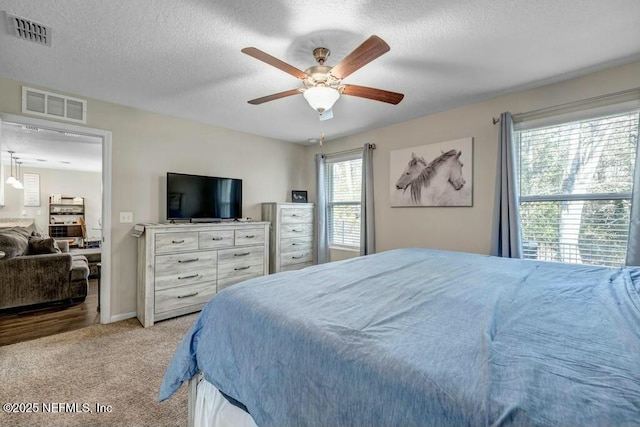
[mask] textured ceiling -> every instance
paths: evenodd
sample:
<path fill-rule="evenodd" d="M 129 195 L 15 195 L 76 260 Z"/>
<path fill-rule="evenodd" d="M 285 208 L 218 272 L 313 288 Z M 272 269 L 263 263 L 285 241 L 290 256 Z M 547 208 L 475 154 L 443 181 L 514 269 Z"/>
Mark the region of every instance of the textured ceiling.
<path fill-rule="evenodd" d="M 395 0 L 325 1 L 185 0 L 0 0 L 0 9 L 53 27 L 52 47 L 45 47 L 10 36 L 4 22 L 0 26 L 0 76 L 59 90 L 286 141 L 303 143 L 325 131 L 329 140 L 440 111 L 512 91 L 532 87 L 640 59 L 640 0 Z M 373 33 L 388 42 L 392 50 L 346 78 L 344 82 L 405 93 L 405 99 L 397 106 L 343 95 L 334 106 L 334 119 L 321 122 L 302 96 L 293 96 L 256 106 L 247 104 L 248 100 L 301 86 L 298 79 L 239 52 L 243 47 L 254 46 L 303 70 L 315 63 L 310 51 L 320 45 L 332 50 L 327 65 L 334 65 Z"/>
<path fill-rule="evenodd" d="M 18 157 L 22 167 L 29 168 L 29 167 L 79 171 L 98 172 L 102 171 L 102 138 L 65 133 L 56 131 L 35 128 L 28 126 L 23 126 L 3 121 L 0 129 L 2 136 L 2 151 L 14 151 L 14 156 Z M 2 161 L 9 167 L 11 156 L 5 154 Z M 16 166 L 14 162 L 14 173 Z"/>

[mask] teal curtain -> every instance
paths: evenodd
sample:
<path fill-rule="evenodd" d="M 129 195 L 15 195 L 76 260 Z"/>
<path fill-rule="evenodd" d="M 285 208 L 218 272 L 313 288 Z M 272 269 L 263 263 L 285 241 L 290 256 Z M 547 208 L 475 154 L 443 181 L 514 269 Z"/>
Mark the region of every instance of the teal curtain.
<path fill-rule="evenodd" d="M 518 199 L 518 183 L 516 177 L 516 168 L 513 119 L 509 111 L 500 115 L 500 125 L 496 190 L 493 233 L 491 241 L 491 255 L 503 257 L 522 258 L 522 243 Z"/>
<path fill-rule="evenodd" d="M 360 255 L 366 255 L 375 253 L 375 228 L 374 205 L 373 178 L 373 151 L 376 147 L 372 144 L 366 143 L 363 148 L 362 179 L 361 208 L 361 227 L 360 250 Z"/>
<path fill-rule="evenodd" d="M 632 195 L 630 221 L 626 262 L 626 266 L 640 266 L 640 148 L 638 145 L 640 142 L 640 135 L 636 135 L 636 157 Z"/>
<path fill-rule="evenodd" d="M 329 261 L 328 233 L 327 220 L 327 212 L 325 168 L 325 156 L 322 154 L 316 154 L 315 158 L 316 168 L 316 214 L 315 218 L 316 238 L 316 263 L 321 264 Z"/>

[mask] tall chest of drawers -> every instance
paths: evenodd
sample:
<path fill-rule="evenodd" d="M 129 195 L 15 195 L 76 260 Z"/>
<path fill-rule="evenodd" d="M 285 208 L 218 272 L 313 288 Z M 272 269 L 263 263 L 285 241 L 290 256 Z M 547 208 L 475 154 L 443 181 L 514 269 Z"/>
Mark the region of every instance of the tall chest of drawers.
<path fill-rule="evenodd" d="M 269 269 L 271 273 L 300 269 L 312 265 L 314 261 L 314 205 L 310 203 L 262 203 L 262 220 L 271 222 L 270 245 L 270 264 Z"/>
<path fill-rule="evenodd" d="M 143 327 L 148 327 L 161 320 L 201 310 L 208 300 L 224 288 L 247 279 L 268 274 L 269 270 L 269 222 L 251 222 L 246 223 L 188 224 L 144 224 L 144 234 L 138 239 L 137 316 Z"/>

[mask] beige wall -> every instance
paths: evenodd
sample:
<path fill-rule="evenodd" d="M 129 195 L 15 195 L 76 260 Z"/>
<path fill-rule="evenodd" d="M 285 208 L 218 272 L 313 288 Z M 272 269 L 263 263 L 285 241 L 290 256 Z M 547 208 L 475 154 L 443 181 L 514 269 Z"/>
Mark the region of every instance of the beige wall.
<path fill-rule="evenodd" d="M 136 311 L 136 241 L 130 234 L 133 224 L 119 224 L 119 211 L 131 211 L 134 215 L 134 222 L 157 222 L 164 218 L 164 182 L 167 171 L 241 178 L 243 182 L 244 216 L 260 219 L 260 203 L 264 201 L 285 201 L 291 189 L 304 188 L 304 177 L 299 167 L 304 158 L 305 148 L 297 145 L 219 128 L 88 98 L 87 110 L 88 114 L 87 126 L 112 131 L 112 163 L 111 256 L 111 317 Z M 0 113 L 21 114 L 21 82 L 0 78 Z M 69 94 L 83 98 L 83 94 Z M 54 92 L 56 88 L 43 88 Z"/>
<path fill-rule="evenodd" d="M 520 92 L 326 143 L 321 152 L 330 153 L 361 146 L 367 141 L 378 145 L 374 155 L 377 251 L 414 246 L 488 253 L 492 226 L 498 127 L 491 124 L 491 118 L 505 111 L 519 113 L 640 86 L 640 62 L 631 64 L 536 89 Z M 292 188 L 308 188 L 311 202 L 315 199 L 315 183 L 313 155 L 320 151 L 319 146 L 303 147 L 95 100 L 88 99 L 88 126 L 113 132 L 112 225 L 111 316 L 135 311 L 136 284 L 135 280 L 136 258 L 135 239 L 130 236 L 132 224 L 119 224 L 119 211 L 133 211 L 135 222 L 160 221 L 164 215 L 164 175 L 168 171 L 242 178 L 244 182 L 244 215 L 260 219 L 260 203 L 264 201 L 285 201 Z M 389 208 L 389 192 L 389 172 L 389 151 L 396 149 L 469 137 L 474 137 L 474 207 L 467 208 Z M 21 83 L 0 77 L 0 112 L 20 114 Z"/>
<path fill-rule="evenodd" d="M 532 90 L 523 91 L 387 127 L 332 141 L 327 141 L 321 149 L 318 145 L 307 147 L 307 174 L 310 202 L 315 200 L 315 169 L 312 157 L 318 152 L 331 153 L 362 146 L 366 143 L 375 143 L 377 148 L 374 152 L 374 185 L 377 251 L 382 251 L 402 247 L 420 247 L 486 253 L 490 250 L 497 156 L 499 125 L 493 125 L 491 119 L 506 111 L 516 114 L 633 88 L 640 87 L 640 61 Z M 398 178 L 389 174 L 389 159 L 391 150 L 458 139 L 466 137 L 474 137 L 474 182 L 473 207 L 439 208 L 414 207 L 410 208 L 391 208 L 389 201 L 389 182 Z"/>
<path fill-rule="evenodd" d="M 99 237 L 99 218 L 101 217 L 102 203 L 101 195 L 102 177 L 101 173 L 22 167 L 20 173 L 32 173 L 39 174 L 40 180 L 40 207 L 24 207 L 24 190 L 19 190 L 7 185 L 5 189 L 5 206 L 0 208 L 0 218 L 19 218 L 24 217 L 35 218 L 38 229 L 48 233 L 49 213 L 48 199 L 51 194 L 61 194 L 66 196 L 83 197 L 85 204 L 85 220 L 88 237 Z M 5 169 L 5 181 L 9 174 L 8 164 Z"/>
<path fill-rule="evenodd" d="M 359 250 L 349 250 L 337 248 L 330 248 L 329 257 L 330 261 L 339 261 L 359 256 Z"/>

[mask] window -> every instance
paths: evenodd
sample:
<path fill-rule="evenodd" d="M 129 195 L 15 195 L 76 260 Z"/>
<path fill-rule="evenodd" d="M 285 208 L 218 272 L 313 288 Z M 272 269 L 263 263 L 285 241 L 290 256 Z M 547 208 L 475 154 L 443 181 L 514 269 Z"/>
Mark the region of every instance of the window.
<path fill-rule="evenodd" d="M 355 158 L 327 159 L 326 166 L 327 216 L 329 245 L 335 247 L 342 247 L 356 249 L 360 248 L 360 226 L 362 179 L 362 158 L 360 154 Z"/>
<path fill-rule="evenodd" d="M 631 197 L 638 139 L 639 109 L 605 114 L 577 119 L 541 126 L 516 126 L 515 139 L 520 191 L 519 200 L 523 247 L 523 257 L 532 259 L 613 267 L 624 265 L 628 239 Z"/>

